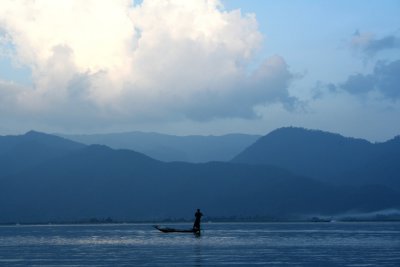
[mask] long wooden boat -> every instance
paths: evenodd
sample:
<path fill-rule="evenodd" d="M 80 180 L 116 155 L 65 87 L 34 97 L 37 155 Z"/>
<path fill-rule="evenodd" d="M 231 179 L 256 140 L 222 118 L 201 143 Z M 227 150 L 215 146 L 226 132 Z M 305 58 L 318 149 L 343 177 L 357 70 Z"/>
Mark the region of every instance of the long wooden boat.
<path fill-rule="evenodd" d="M 191 233 L 199 235 L 200 234 L 200 230 L 190 229 L 178 229 L 166 227 L 162 227 L 157 225 L 153 225 L 155 226 L 153 227 L 160 231 L 164 233 Z"/>

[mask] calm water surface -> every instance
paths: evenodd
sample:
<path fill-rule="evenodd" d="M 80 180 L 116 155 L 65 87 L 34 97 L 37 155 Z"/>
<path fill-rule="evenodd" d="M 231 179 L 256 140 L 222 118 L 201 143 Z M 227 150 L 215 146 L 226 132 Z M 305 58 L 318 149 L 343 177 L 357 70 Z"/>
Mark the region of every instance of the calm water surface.
<path fill-rule="evenodd" d="M 233 266 L 394 266 L 400 266 L 400 223 L 301 223 L 213 224 L 203 224 L 204 230 L 201 237 L 196 237 L 191 234 L 162 234 L 146 224 L 106 225 L 18 226 L 0 226 L 0 266 L 214 266 L 218 265 Z M 176 227 L 189 228 L 189 224 L 175 225 Z"/>

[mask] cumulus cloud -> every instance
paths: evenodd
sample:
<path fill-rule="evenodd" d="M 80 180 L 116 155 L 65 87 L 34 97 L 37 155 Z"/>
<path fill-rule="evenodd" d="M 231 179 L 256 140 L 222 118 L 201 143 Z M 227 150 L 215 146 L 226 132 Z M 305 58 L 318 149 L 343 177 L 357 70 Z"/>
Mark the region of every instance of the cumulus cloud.
<path fill-rule="evenodd" d="M 389 63 L 381 61 L 377 62 L 373 71 L 371 74 L 359 74 L 351 75 L 342 85 L 341 83 L 341 88 L 350 93 L 356 95 L 362 94 L 366 94 L 372 92 L 376 92 L 380 94 L 384 97 L 389 99 L 396 100 L 400 98 L 400 59 Z"/>
<path fill-rule="evenodd" d="M 378 53 L 385 50 L 396 49 L 400 49 L 400 37 L 395 34 L 382 37 L 383 38 L 376 38 L 375 35 L 369 32 L 360 32 L 357 30 L 353 35 L 351 41 L 351 46 L 355 49 L 359 50 L 366 56 L 370 57 L 374 56 Z"/>
<path fill-rule="evenodd" d="M 50 0 L 20 1 L 5 0 L 0 2 L 0 26 L 2 34 L 2 48 L 11 47 L 10 53 L 13 60 L 19 64 L 29 67 L 32 72 L 33 86 L 16 89 L 3 81 L 0 87 L 0 104 L 8 103 L 9 112 L 25 111 L 39 118 L 48 118 L 63 123 L 86 119 L 104 121 L 161 119 L 167 117 L 178 119 L 209 120 L 214 118 L 237 117 L 255 117 L 254 106 L 278 101 L 290 103 L 294 100 L 288 96 L 287 88 L 293 77 L 283 58 L 276 56 L 267 59 L 254 73 L 248 74 L 248 67 L 261 45 L 263 40 L 254 14 L 242 14 L 240 10 L 226 11 L 218 0 L 145 0 L 136 5 L 129 0 L 66 0 L 54 1 Z"/>

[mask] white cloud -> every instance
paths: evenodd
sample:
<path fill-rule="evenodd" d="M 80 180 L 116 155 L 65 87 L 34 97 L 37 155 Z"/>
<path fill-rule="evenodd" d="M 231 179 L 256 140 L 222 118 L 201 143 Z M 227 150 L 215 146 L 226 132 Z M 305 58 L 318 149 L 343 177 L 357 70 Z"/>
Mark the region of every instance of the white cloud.
<path fill-rule="evenodd" d="M 12 91 L 14 103 L 8 107 L 17 114 L 20 110 L 27 110 L 38 120 L 48 119 L 50 123 L 74 123 L 74 120 L 123 121 L 156 119 L 186 119 L 205 120 L 221 117 L 254 117 L 253 106 L 268 102 L 288 100 L 287 86 L 292 77 L 284 60 L 278 56 L 268 59 L 253 75 L 247 75 L 248 66 L 260 47 L 263 39 L 254 14 L 242 14 L 240 10 L 226 11 L 217 0 L 145 0 L 139 5 L 134 5 L 128 0 L 60 0 L 12 1 L 5 0 L 0 2 L 0 27 L 7 37 L 1 38 L 13 44 L 13 60 L 32 69 L 33 87 Z M 2 96 L 0 103 L 5 101 Z M 3 85 L 0 90 L 5 90 Z"/>

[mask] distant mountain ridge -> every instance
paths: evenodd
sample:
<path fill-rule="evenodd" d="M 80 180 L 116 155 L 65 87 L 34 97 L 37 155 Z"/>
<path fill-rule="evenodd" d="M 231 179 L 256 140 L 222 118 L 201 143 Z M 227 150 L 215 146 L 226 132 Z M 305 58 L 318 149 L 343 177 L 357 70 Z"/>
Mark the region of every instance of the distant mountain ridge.
<path fill-rule="evenodd" d="M 90 135 L 71 135 L 57 134 L 59 136 L 88 145 L 93 144 L 99 144 L 108 146 L 115 149 L 129 149 L 143 153 L 155 159 L 168 162 L 175 161 L 180 161 L 196 163 L 214 161 L 228 161 L 258 139 L 260 135 L 232 134 L 217 136 L 202 136 L 198 135 L 184 136 L 177 136 L 157 133 L 135 132 L 128 132 L 126 133 L 94 134 Z"/>
<path fill-rule="evenodd" d="M 251 164 L 265 164 L 277 166 L 291 171 L 297 174 L 314 178 L 318 180 L 332 183 L 345 184 L 365 184 L 366 182 L 378 184 L 384 184 L 395 187 L 400 189 L 400 137 L 381 143 L 373 144 L 365 140 L 345 137 L 337 134 L 315 130 L 310 130 L 302 128 L 287 127 L 278 129 L 257 140 L 257 141 L 235 157 L 231 162 Z"/>
<path fill-rule="evenodd" d="M 16 171 L 20 171 L 25 169 L 47 161 L 54 158 L 63 156 L 73 151 L 75 151 L 85 147 L 85 145 L 62 138 L 48 134 L 41 133 L 33 131 L 30 131 L 25 134 L 18 136 L 0 136 L 0 177 L 12 173 Z"/>
<path fill-rule="evenodd" d="M 201 207 L 208 216 L 216 217 L 243 216 L 289 217 L 316 214 L 330 215 L 351 211 L 367 212 L 400 207 L 400 197 L 399 192 L 385 186 L 335 186 L 291 173 L 281 168 L 268 165 L 257 165 L 223 162 L 214 162 L 197 164 L 180 162 L 166 163 L 151 158 L 143 154 L 129 150 L 116 150 L 100 145 L 87 146 L 54 136 L 37 133 L 29 133 L 25 135 L 13 137 L 0 137 L 0 143 L 7 147 L 6 152 L 1 150 L 0 154 L 5 155 L 14 160 L 14 165 L 4 157 L 0 158 L 0 165 L 5 166 L 4 160 L 10 165 L 6 174 L 0 168 L 0 222 L 25 222 L 70 221 L 95 217 L 100 218 L 113 217 L 116 221 L 192 217 L 193 209 Z M 22 163 L 18 156 L 24 156 Z M 27 148 L 24 140 L 29 140 Z M 32 142 L 37 146 L 30 146 Z"/>

